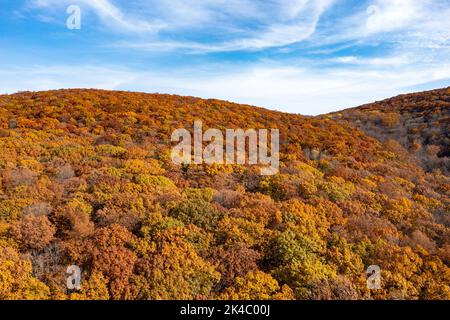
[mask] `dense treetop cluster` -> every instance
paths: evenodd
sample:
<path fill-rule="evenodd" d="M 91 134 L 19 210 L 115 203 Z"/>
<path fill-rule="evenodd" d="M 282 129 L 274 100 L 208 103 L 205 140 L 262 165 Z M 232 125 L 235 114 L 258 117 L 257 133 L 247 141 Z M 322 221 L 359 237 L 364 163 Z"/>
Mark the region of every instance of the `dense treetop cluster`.
<path fill-rule="evenodd" d="M 393 140 L 398 142 L 428 171 L 439 169 L 450 176 L 450 88 L 421 92 L 421 93 L 401 95 L 397 97 L 351 109 L 346 110 L 326 116 L 341 123 L 349 124 L 382 141 Z"/>
<path fill-rule="evenodd" d="M 91 90 L 62 90 L 43 92 L 28 92 L 0 96 L 0 299 L 397 299 L 450 299 L 450 177 L 442 170 L 425 170 L 399 142 L 388 139 L 381 142 L 348 125 L 326 118 L 303 117 L 220 101 L 167 95 Z M 281 165 L 279 175 L 261 176 L 257 167 L 245 165 L 174 165 L 170 158 L 172 130 L 180 128 L 192 129 L 194 120 L 202 120 L 205 127 L 222 129 L 230 128 L 279 129 L 281 136 Z M 65 269 L 77 264 L 82 269 L 82 289 L 77 291 L 67 290 Z M 382 269 L 382 289 L 368 290 L 366 268 L 376 264 Z M 423 109 L 422 113 L 441 114 L 431 119 L 445 125 L 448 103 L 439 98 L 440 112 Z"/>

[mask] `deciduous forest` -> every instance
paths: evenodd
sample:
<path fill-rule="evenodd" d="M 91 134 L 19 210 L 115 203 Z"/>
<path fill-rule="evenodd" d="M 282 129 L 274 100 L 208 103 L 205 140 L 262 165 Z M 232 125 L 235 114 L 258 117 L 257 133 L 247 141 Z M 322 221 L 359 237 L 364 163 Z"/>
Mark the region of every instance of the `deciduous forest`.
<path fill-rule="evenodd" d="M 327 116 L 341 123 L 347 123 L 382 141 L 393 140 L 399 142 L 428 172 L 440 168 L 446 175 L 450 175 L 450 93 L 448 88 L 413 94 L 403 95 L 382 101 L 335 113 Z"/>
<path fill-rule="evenodd" d="M 405 96 L 325 116 L 309 117 L 278 112 L 222 101 L 170 95 L 94 90 L 65 90 L 0 95 L 0 299 L 70 299 L 74 300 L 185 299 L 450 299 L 450 213 L 449 138 L 450 88 L 437 91 Z M 257 166 L 239 165 L 174 165 L 171 159 L 171 133 L 178 128 L 189 128 L 200 118 L 206 128 L 272 128 L 280 130 L 280 173 L 272 176 L 261 176 Z M 66 268 L 71 265 L 78 265 L 82 272 L 81 290 L 68 290 L 66 283 Z M 373 264 L 381 268 L 381 289 L 368 289 L 366 269 Z"/>

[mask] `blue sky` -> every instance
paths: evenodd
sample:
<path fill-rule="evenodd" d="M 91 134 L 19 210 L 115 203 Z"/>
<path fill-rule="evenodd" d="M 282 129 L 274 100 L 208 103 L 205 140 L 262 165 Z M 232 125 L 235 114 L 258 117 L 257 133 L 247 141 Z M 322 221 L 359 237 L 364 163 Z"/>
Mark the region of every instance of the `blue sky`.
<path fill-rule="evenodd" d="M 11 93 L 23 90 L 38 90 L 80 87 L 168 93 L 223 99 L 295 113 L 314 115 L 354 106 L 403 93 L 450 86 L 450 0 L 145 0 L 0 0 L 0 93 Z M 70 30 L 65 23 L 70 15 L 66 10 L 71 4 L 81 8 L 81 30 Z"/>

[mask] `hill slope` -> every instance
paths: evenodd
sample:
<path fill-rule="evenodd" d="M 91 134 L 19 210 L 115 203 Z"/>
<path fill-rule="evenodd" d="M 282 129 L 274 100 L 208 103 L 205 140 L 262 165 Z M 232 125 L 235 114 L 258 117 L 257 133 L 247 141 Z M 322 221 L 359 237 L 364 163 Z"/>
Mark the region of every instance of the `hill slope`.
<path fill-rule="evenodd" d="M 220 101 L 176 96 L 93 90 L 61 90 L 0 96 L 0 299 L 295 299 L 340 299 L 371 298 L 450 299 L 450 179 L 438 172 L 426 173 L 407 152 L 389 142 L 384 144 L 346 125 L 327 119 L 303 117 Z M 192 129 L 194 120 L 203 120 L 205 128 L 279 128 L 281 136 L 281 166 L 279 175 L 264 177 L 256 167 L 245 165 L 174 165 L 170 159 L 170 136 L 175 128 Z M 79 265 L 83 271 L 83 285 L 80 291 L 67 291 L 65 273 L 68 265 Z M 377 264 L 382 270 L 382 289 L 370 290 L 366 283 L 366 268 Z"/>
<path fill-rule="evenodd" d="M 331 118 L 341 123 L 349 124 L 382 141 L 393 140 L 397 141 L 413 155 L 423 166 L 428 171 L 439 168 L 448 175 L 450 174 L 450 88 L 404 95 L 331 114 Z"/>

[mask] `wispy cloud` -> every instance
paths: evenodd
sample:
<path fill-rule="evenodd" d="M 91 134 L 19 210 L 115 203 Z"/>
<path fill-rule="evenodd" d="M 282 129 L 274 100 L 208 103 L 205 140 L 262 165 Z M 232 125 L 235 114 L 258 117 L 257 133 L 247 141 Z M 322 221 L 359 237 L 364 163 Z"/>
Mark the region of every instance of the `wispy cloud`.
<path fill-rule="evenodd" d="M 280 47 L 296 43 L 307 39 L 314 34 L 319 20 L 324 11 L 328 9 L 334 1 L 331 0 L 298 0 L 292 2 L 285 6 L 281 5 L 280 8 L 283 13 L 284 23 L 280 22 L 273 22 L 269 24 L 267 28 L 252 36 L 234 40 L 211 46 L 213 51 L 255 50 L 274 47 Z"/>
<path fill-rule="evenodd" d="M 366 12 L 368 16 L 365 23 L 364 28 L 367 34 L 370 34 L 382 32 L 388 32 L 410 26 L 412 22 L 419 20 L 421 17 L 423 10 L 427 9 L 426 0 L 376 0 L 367 8 Z"/>
<path fill-rule="evenodd" d="M 267 48 L 284 46 L 299 42 L 309 38 L 315 31 L 321 15 L 333 4 L 334 0 L 275 0 L 264 2 L 258 2 L 247 0 L 212 0 L 208 1 L 178 0 L 163 0 L 143 2 L 127 11 L 140 11 L 126 14 L 118 6 L 107 0 L 78 0 L 79 3 L 92 10 L 100 17 L 102 22 L 110 26 L 115 26 L 115 30 L 123 29 L 138 33 L 163 31 L 169 35 L 170 41 L 162 37 L 143 42 L 134 40 L 122 42 L 121 46 L 139 49 L 160 49 L 169 50 L 189 48 L 197 52 L 237 51 L 242 50 L 259 50 Z M 57 5 L 66 5 L 74 1 L 64 0 L 31 0 L 35 7 L 46 8 Z M 189 39 L 189 30 L 194 30 L 196 34 L 201 36 L 201 40 Z M 141 18 L 146 15 L 146 19 Z"/>
<path fill-rule="evenodd" d="M 152 23 L 138 18 L 132 15 L 127 15 L 117 6 L 108 0 L 78 0 L 75 2 L 93 11 L 100 18 L 102 22 L 116 30 L 119 30 L 135 32 L 155 32 L 164 27 L 164 24 L 160 22 L 156 22 Z M 36 8 L 45 8 L 67 6 L 75 3 L 73 0 L 31 0 L 31 6 Z"/>
<path fill-rule="evenodd" d="M 384 67 L 401 66 L 411 64 L 415 58 L 405 54 L 400 55 L 389 56 L 374 58 L 368 58 L 353 56 L 344 56 L 331 59 L 329 61 L 344 65 L 372 66 L 373 67 Z"/>
<path fill-rule="evenodd" d="M 314 46 L 337 44 L 352 41 L 358 45 L 370 43 L 388 43 L 413 47 L 428 47 L 433 43 L 438 46 L 448 46 L 450 41 L 450 0 L 372 0 L 363 2 L 354 13 L 348 15 L 337 21 L 331 26 L 321 31 L 318 37 L 314 39 Z"/>
<path fill-rule="evenodd" d="M 440 47 L 449 45 L 450 31 L 450 0 L 367 0 L 363 1 L 343 0 L 271 0 L 265 1 L 243 0 L 149 0 L 145 1 L 97 0 L 78 0 L 75 1 L 96 14 L 102 23 L 117 32 L 131 32 L 137 35 L 144 33 L 153 33 L 153 37 L 144 39 L 131 36 L 118 42 L 113 46 L 141 50 L 186 50 L 199 53 L 261 50 L 292 45 L 309 40 L 309 45 L 317 48 L 321 46 L 337 45 L 350 41 L 358 43 L 384 41 L 418 47 Z M 73 0 L 28 0 L 34 8 L 40 8 L 49 11 L 54 7 L 66 6 L 73 3 Z M 332 17 L 335 12 L 335 19 L 317 28 L 324 14 Z M 338 9 L 344 7 L 352 2 L 354 7 L 342 14 Z"/>
<path fill-rule="evenodd" d="M 166 71 L 154 71 L 138 70 L 115 66 L 100 67 L 91 65 L 73 66 L 44 66 L 29 68 L 1 68 L 0 79 L 8 79 L 8 81 L 0 80 L 0 87 L 7 92 L 14 92 L 18 90 L 35 90 L 86 87 L 152 92 L 159 92 L 198 96 L 206 98 L 217 98 L 256 105 L 300 114 L 319 114 L 357 105 L 403 93 L 411 92 L 429 83 L 439 81 L 450 81 L 450 63 L 418 66 L 414 68 L 402 66 L 380 70 L 373 65 L 355 69 L 337 68 L 307 68 L 295 65 L 287 66 L 268 61 L 263 64 L 219 68 L 214 65 L 204 66 L 203 70 L 186 68 L 171 71 L 169 78 Z"/>
<path fill-rule="evenodd" d="M 154 92 L 162 92 L 218 98 L 305 114 L 322 113 L 424 88 L 432 83 L 450 86 L 450 0 L 204 0 L 28 0 L 28 11 L 38 16 L 48 16 L 47 23 L 64 20 L 65 6 L 73 3 L 82 5 L 83 17 L 86 10 L 89 18 L 79 33 L 69 32 L 67 37 L 48 37 L 37 63 L 38 50 L 33 50 L 32 65 L 24 65 L 23 59 L 13 59 L 16 53 L 26 58 L 26 53 L 5 47 L 0 53 L 0 87 L 3 91 L 38 90 L 53 88 L 88 87 Z M 86 35 L 90 41 L 79 41 L 82 45 L 75 47 L 73 43 Z M 48 54 L 50 48 L 64 54 Z M 62 30 L 60 25 L 51 30 Z"/>

